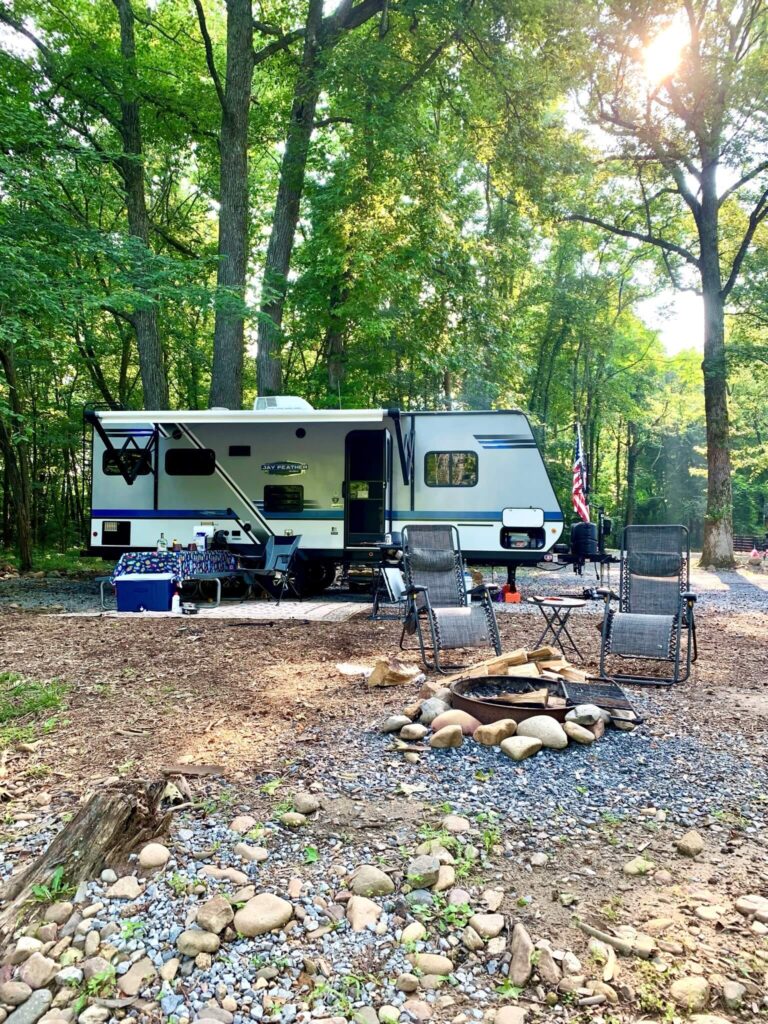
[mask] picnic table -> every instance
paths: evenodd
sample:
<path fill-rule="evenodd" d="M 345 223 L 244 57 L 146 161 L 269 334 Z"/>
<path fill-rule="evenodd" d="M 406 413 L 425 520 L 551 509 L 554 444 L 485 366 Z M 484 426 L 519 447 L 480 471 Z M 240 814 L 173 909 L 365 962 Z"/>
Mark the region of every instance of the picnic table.
<path fill-rule="evenodd" d="M 236 573 L 238 569 L 237 558 L 227 550 L 183 551 L 160 552 L 152 551 L 130 552 L 121 555 L 110 576 L 100 579 L 102 606 L 105 607 L 104 594 L 104 585 L 107 581 L 114 586 L 116 580 L 125 575 L 171 573 L 174 583 L 181 585 L 184 581 L 198 581 L 211 580 L 217 583 L 217 606 L 221 599 L 221 577 Z"/>

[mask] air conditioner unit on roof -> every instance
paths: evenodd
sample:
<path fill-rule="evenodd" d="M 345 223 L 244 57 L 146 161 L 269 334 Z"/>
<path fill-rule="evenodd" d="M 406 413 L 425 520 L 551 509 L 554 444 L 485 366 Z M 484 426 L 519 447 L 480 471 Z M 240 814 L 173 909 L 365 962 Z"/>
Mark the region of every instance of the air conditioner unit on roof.
<path fill-rule="evenodd" d="M 313 410 L 312 405 L 302 398 L 297 396 L 265 396 L 256 398 L 253 407 L 255 411 L 286 410 Z"/>

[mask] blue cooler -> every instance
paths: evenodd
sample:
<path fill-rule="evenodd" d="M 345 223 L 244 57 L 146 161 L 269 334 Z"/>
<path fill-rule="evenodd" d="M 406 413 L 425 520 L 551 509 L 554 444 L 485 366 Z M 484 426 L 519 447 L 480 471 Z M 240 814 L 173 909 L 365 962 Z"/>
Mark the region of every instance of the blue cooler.
<path fill-rule="evenodd" d="M 117 605 L 117 610 L 121 612 L 137 612 L 142 609 L 148 611 L 170 611 L 172 598 L 175 587 L 173 573 L 144 573 L 142 574 L 128 574 L 118 577 L 115 581 Z"/>

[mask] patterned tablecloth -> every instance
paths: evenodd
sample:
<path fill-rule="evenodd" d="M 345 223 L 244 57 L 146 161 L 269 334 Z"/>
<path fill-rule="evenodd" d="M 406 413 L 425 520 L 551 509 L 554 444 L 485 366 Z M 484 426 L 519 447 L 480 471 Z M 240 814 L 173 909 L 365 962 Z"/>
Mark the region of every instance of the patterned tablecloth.
<path fill-rule="evenodd" d="M 173 573 L 174 582 L 179 583 L 196 574 L 219 574 L 224 575 L 237 569 L 237 561 L 234 555 L 227 551 L 210 550 L 202 552 L 181 551 L 177 552 L 132 552 L 121 555 L 111 575 L 111 583 L 122 576 L 141 573 Z"/>

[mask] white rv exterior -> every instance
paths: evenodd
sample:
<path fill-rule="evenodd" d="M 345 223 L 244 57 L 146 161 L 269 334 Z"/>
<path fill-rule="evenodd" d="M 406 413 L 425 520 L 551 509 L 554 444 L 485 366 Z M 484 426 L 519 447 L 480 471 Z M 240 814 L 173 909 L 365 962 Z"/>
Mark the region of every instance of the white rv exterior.
<path fill-rule="evenodd" d="M 457 526 L 464 555 L 475 564 L 514 565 L 542 560 L 562 536 L 563 516 L 526 416 L 517 410 L 474 412 L 400 412 L 396 410 L 315 410 L 304 403 L 277 399 L 275 406 L 244 411 L 88 411 L 85 416 L 93 425 L 91 525 L 88 552 L 111 558 L 129 550 L 154 549 L 161 534 L 186 546 L 201 527 L 228 531 L 229 546 L 249 550 L 271 535 L 301 535 L 301 550 L 308 559 L 327 565 L 378 558 L 377 544 L 409 523 L 449 523 Z"/>

